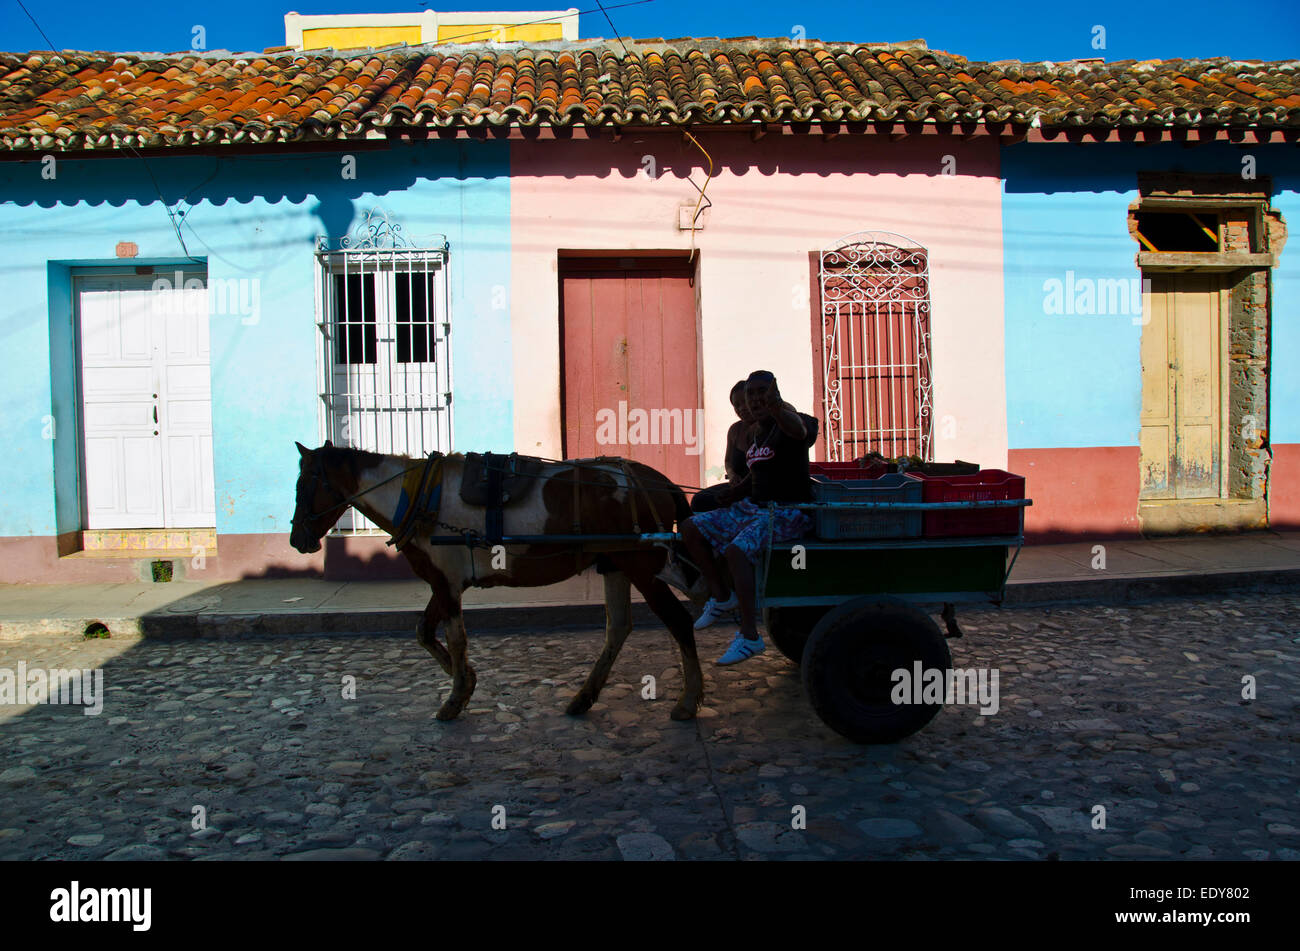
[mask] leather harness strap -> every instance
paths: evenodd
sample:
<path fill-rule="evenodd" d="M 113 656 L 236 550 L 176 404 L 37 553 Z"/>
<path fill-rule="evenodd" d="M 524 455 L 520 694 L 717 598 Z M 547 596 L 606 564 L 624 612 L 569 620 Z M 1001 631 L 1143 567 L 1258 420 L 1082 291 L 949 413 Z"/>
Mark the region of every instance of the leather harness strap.
<path fill-rule="evenodd" d="M 487 474 L 486 479 L 487 488 L 486 492 L 485 533 L 488 540 L 494 543 L 500 543 L 504 535 L 503 487 L 503 464 L 506 457 L 491 453 L 484 453 L 484 462 Z"/>
<path fill-rule="evenodd" d="M 399 524 L 395 526 L 393 536 L 387 544 L 396 547 L 399 551 L 412 540 L 419 528 L 422 519 L 436 518 L 437 511 L 429 512 L 426 506 L 431 480 L 441 463 L 442 456 L 440 452 L 434 451 L 428 455 L 414 495 L 407 500 L 407 506 Z"/>
<path fill-rule="evenodd" d="M 576 465 L 573 469 L 573 503 L 572 524 L 573 534 L 578 535 L 582 534 L 580 483 L 582 468 Z M 581 546 L 575 546 L 574 550 L 575 562 L 575 570 L 581 570 L 582 552 Z"/>
<path fill-rule="evenodd" d="M 653 518 L 657 532 L 661 533 L 665 530 L 656 506 L 641 481 L 634 473 L 628 460 L 620 460 L 621 468 L 628 480 L 630 488 L 635 488 L 636 493 L 644 498 Z M 636 508 L 636 500 L 633 493 L 629 491 L 629 501 L 633 522 L 633 529 L 636 534 L 641 534 Z"/>

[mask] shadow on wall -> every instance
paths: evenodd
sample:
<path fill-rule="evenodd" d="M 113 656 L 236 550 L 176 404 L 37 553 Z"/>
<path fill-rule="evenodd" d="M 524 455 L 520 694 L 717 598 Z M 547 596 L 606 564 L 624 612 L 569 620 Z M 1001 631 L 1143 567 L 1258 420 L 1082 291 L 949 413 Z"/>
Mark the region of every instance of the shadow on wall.
<path fill-rule="evenodd" d="M 406 191 L 423 180 L 461 181 L 505 175 L 507 145 L 464 141 L 372 145 L 356 143 L 325 152 L 297 152 L 268 149 L 265 153 L 230 155 L 118 155 L 99 158 L 56 158 L 53 178 L 45 178 L 44 155 L 0 165 L 0 193 L 6 203 L 27 207 L 71 209 L 81 205 L 122 207 L 162 204 L 182 212 L 186 206 L 290 202 L 298 206 L 316 200 L 311 210 L 331 239 L 341 238 L 355 222 L 357 201 Z"/>
<path fill-rule="evenodd" d="M 320 581 L 418 581 L 405 557 L 393 548 L 382 546 L 386 539 L 373 535 L 327 535 L 321 539 L 322 548 L 315 555 L 301 556 L 294 552 L 291 565 L 273 552 L 256 555 L 267 561 L 263 569 L 246 571 L 230 577 L 239 581 L 273 581 L 292 578 L 311 578 Z M 277 550 L 290 551 L 289 535 L 278 535 Z"/>
<path fill-rule="evenodd" d="M 259 572 L 246 572 L 240 575 L 241 580 L 309 578 L 333 581 L 378 580 L 418 580 L 406 559 L 394 548 L 383 547 L 380 536 L 334 536 L 322 538 L 323 549 L 313 557 L 311 565 L 307 567 L 271 564 Z M 367 553 L 357 550 L 357 537 L 382 546 Z M 281 536 L 287 548 L 289 535 Z"/>
<path fill-rule="evenodd" d="M 942 176 L 996 176 L 998 171 L 998 147 L 995 139 L 965 142 L 916 137 L 896 142 L 877 136 L 842 136 L 826 141 L 820 135 L 774 134 L 753 141 L 749 135 L 730 132 L 698 135 L 698 140 L 711 157 L 715 176 L 724 171 L 733 176 L 814 175 L 827 178 L 833 174 Z M 570 140 L 524 141 L 511 144 L 511 177 L 549 176 L 569 178 L 620 176 L 625 179 L 671 177 L 682 180 L 694 175 L 700 186 L 711 165 L 699 148 L 679 133 L 626 131 L 620 140 L 574 138 Z"/>

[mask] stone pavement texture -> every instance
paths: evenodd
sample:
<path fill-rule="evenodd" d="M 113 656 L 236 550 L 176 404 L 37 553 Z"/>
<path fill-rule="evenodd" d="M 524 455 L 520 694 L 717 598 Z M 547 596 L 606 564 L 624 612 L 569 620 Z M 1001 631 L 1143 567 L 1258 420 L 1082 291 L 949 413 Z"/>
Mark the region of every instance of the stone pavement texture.
<path fill-rule="evenodd" d="M 217 583 L 190 582 L 63 585 L 0 585 L 0 640 L 47 634 L 81 635 L 92 621 L 102 622 L 116 636 L 183 636 L 304 633 L 342 631 L 396 632 L 412 630 L 429 597 L 429 587 L 419 580 L 343 582 L 306 579 L 258 580 Z M 1224 590 L 1247 583 L 1300 584 L 1300 533 L 1256 532 L 1242 535 L 1026 546 L 1015 562 L 1007 592 L 1007 603 L 1032 603 L 1088 598 L 1121 601 L 1134 598 Z M 470 589 L 464 602 L 475 626 L 509 624 L 545 615 L 554 622 L 588 622 L 599 616 L 598 584 L 583 576 L 567 584 L 531 589 Z"/>
<path fill-rule="evenodd" d="M 661 627 L 634 630 L 597 705 L 582 719 L 561 713 L 600 649 L 601 632 L 555 629 L 534 621 L 526 633 L 470 634 L 478 691 L 459 721 L 433 720 L 448 680 L 410 635 L 82 640 L 49 634 L 0 643 L 0 667 L 101 668 L 107 697 L 98 717 L 71 706 L 0 706 L 0 859 L 742 859 L 1300 859 L 1296 726 L 1300 703 L 1300 596 L 1294 589 L 1109 605 L 1097 602 L 973 609 L 963 616 L 966 638 L 950 642 L 955 666 L 998 669 L 1000 701 L 996 715 L 950 704 L 923 731 L 893 746 L 856 747 L 821 724 L 806 703 L 797 666 L 773 650 L 729 669 L 712 666 L 732 632 L 719 626 L 699 634 L 706 678 L 706 707 L 695 722 L 673 723 L 667 716 L 681 683 L 675 651 Z M 645 676 L 655 677 L 656 699 L 642 698 Z M 355 677 L 355 700 L 342 697 L 347 677 Z M 1243 698 L 1243 677 L 1253 678 L 1255 698 Z"/>

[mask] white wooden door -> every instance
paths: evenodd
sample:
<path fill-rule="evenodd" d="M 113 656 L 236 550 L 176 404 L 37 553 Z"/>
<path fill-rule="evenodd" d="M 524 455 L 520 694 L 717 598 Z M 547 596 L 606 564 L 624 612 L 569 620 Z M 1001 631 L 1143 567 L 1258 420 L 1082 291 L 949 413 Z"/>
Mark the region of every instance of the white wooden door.
<path fill-rule="evenodd" d="M 153 277 L 79 278 L 77 298 L 80 328 L 86 528 L 91 529 L 173 528 L 215 527 L 207 300 L 206 287 L 155 289 Z"/>

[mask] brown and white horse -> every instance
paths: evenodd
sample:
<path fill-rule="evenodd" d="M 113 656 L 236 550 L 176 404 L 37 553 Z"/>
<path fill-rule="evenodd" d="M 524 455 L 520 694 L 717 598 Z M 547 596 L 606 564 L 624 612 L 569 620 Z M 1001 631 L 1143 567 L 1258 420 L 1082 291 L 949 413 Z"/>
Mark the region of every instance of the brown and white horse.
<path fill-rule="evenodd" d="M 466 586 L 540 586 L 562 581 L 599 562 L 605 587 L 606 637 L 604 648 L 585 683 L 565 710 L 571 715 L 582 715 L 595 703 L 631 627 L 629 586 L 635 586 L 678 644 L 684 675 L 684 691 L 670 714 L 675 720 L 693 719 L 702 701 L 703 683 L 691 616 L 660 576 L 670 558 L 666 548 L 630 543 L 618 550 L 586 551 L 572 544 L 506 546 L 503 569 L 500 549 L 429 544 L 428 533 L 414 537 L 400 549 L 417 575 L 430 584 L 433 593 L 417 628 L 417 638 L 452 679 L 452 691 L 436 715 L 441 721 L 457 717 L 473 693 L 477 677 L 467 658 L 467 643 L 461 601 Z M 671 525 L 691 514 L 684 492 L 651 467 L 630 461 L 603 459 L 545 463 L 532 490 L 505 511 L 510 536 L 573 534 L 576 525 L 587 534 L 625 535 Z M 405 473 L 424 466 L 424 460 L 326 445 L 313 451 L 298 443 L 301 459 L 290 544 L 303 554 L 321 550 L 321 540 L 350 504 L 391 535 Z M 436 534 L 457 537 L 446 525 L 486 535 L 486 508 L 464 504 L 459 492 L 465 457 L 454 454 L 443 457 L 441 503 Z M 435 638 L 439 623 L 445 626 L 447 646 Z"/>

